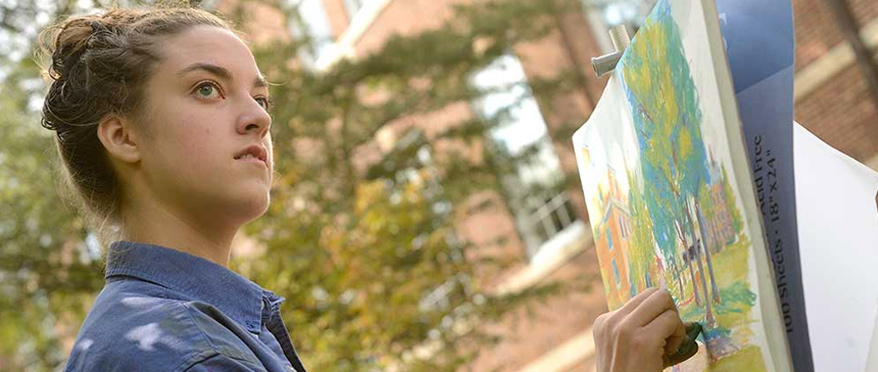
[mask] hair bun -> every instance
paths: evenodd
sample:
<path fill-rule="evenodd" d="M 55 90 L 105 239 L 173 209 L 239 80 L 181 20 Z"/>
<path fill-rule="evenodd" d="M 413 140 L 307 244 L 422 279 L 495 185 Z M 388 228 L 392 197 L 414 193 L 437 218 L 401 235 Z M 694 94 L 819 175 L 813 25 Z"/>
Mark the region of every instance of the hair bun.
<path fill-rule="evenodd" d="M 48 30 L 46 35 L 50 40 L 44 39 L 44 54 L 51 56 L 51 65 L 47 72 L 50 77 L 55 80 L 64 80 L 69 74 L 70 70 L 76 66 L 83 54 L 93 43 L 95 36 L 108 30 L 99 16 L 85 16 L 72 18 L 67 21 Z"/>

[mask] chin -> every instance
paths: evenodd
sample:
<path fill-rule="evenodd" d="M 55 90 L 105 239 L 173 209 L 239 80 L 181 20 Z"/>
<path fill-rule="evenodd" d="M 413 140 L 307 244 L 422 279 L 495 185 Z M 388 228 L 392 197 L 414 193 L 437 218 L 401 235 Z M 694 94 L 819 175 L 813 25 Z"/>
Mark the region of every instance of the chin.
<path fill-rule="evenodd" d="M 235 201 L 234 209 L 243 221 L 245 223 L 252 221 L 262 216 L 267 212 L 270 202 L 270 196 L 268 192 L 253 195 L 249 198 L 239 199 Z"/>

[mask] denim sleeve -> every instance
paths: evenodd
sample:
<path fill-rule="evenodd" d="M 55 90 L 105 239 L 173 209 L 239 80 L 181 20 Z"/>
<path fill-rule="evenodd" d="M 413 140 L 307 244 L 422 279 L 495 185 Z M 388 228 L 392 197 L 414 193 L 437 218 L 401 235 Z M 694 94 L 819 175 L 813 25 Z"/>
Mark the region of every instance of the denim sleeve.
<path fill-rule="evenodd" d="M 184 370 L 184 372 L 266 372 L 266 370 L 260 366 L 256 366 L 251 363 L 237 359 L 228 357 L 221 354 L 216 354 L 197 363 Z"/>

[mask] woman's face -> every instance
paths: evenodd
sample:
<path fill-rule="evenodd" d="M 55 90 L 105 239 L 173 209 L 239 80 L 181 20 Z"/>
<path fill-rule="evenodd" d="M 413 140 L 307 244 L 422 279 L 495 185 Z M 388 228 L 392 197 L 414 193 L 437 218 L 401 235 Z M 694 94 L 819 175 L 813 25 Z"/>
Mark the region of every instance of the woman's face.
<path fill-rule="evenodd" d="M 230 31 L 210 26 L 198 26 L 161 41 L 160 46 L 163 59 L 157 65 L 146 87 L 146 107 L 142 118 L 145 134 L 140 142 L 143 176 L 149 188 L 165 207 L 180 208 L 177 212 L 209 219 L 209 223 L 216 223 L 239 226 L 262 215 L 268 207 L 273 168 L 272 144 L 269 129 L 272 120 L 267 111 L 268 89 L 248 47 Z M 249 148 L 256 149 L 249 157 L 240 158 Z"/>

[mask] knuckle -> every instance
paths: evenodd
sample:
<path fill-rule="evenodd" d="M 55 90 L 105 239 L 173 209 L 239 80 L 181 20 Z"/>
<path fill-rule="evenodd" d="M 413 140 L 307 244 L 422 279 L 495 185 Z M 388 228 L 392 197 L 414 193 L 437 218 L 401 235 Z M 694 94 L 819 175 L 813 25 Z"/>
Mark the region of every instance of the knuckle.
<path fill-rule="evenodd" d="M 613 333 L 620 339 L 626 340 L 631 339 L 634 335 L 634 331 L 635 327 L 628 321 L 624 321 L 618 323 L 613 329 Z"/>
<path fill-rule="evenodd" d="M 641 334 L 635 334 L 630 338 L 629 343 L 630 347 L 635 350 L 644 351 L 650 350 L 650 340 L 645 335 Z"/>
<path fill-rule="evenodd" d="M 676 310 L 676 306 L 674 302 L 674 300 L 669 290 L 665 289 L 662 289 L 659 291 L 660 299 L 663 305 L 670 309 L 672 309 Z"/>
<path fill-rule="evenodd" d="M 668 304 L 669 308 L 675 309 L 676 308 L 675 304 L 674 299 L 670 293 L 666 290 L 665 289 L 663 296 L 664 301 Z"/>
<path fill-rule="evenodd" d="M 593 328 L 596 332 L 606 327 L 607 321 L 607 320 L 609 313 L 605 313 L 597 317 L 594 322 Z"/>
<path fill-rule="evenodd" d="M 594 322 L 593 329 L 593 336 L 597 339 L 602 339 L 608 337 L 608 330 L 612 328 L 611 322 L 612 318 L 612 313 L 606 313 L 597 317 Z"/>
<path fill-rule="evenodd" d="M 675 310 L 668 309 L 659 316 L 657 320 L 663 323 L 659 324 L 676 327 L 677 323 L 681 323 L 678 315 Z"/>

